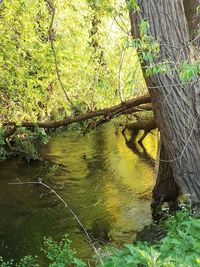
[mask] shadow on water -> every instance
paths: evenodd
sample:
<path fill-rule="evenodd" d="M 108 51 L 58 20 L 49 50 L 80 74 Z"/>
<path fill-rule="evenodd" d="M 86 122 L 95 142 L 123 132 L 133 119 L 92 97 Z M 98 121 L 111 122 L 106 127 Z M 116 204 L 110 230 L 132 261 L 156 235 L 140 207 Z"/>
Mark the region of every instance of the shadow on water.
<path fill-rule="evenodd" d="M 142 160 L 147 164 L 149 164 L 153 169 L 155 165 L 155 159 L 152 155 L 152 150 L 151 153 L 147 151 L 147 150 L 143 144 L 144 143 L 139 143 L 136 141 L 140 138 L 141 132 L 142 131 L 135 131 L 131 132 L 130 138 L 127 138 L 126 134 L 124 134 L 125 141 L 128 148 L 130 148 L 133 152 L 133 153 L 138 155 L 138 157 Z M 150 134 L 156 135 L 155 131 Z M 154 155 L 154 150 L 153 153 Z"/>
<path fill-rule="evenodd" d="M 40 255 L 40 249 L 43 243 L 44 236 L 51 236 L 58 240 L 67 233 L 72 241 L 72 245 L 77 251 L 79 256 L 85 259 L 91 258 L 91 250 L 80 227 L 72 216 L 52 194 L 46 194 L 43 188 L 36 186 L 12 186 L 7 184 L 19 178 L 23 181 L 34 180 L 39 177 L 44 177 L 73 209 L 92 237 L 102 243 L 111 242 L 120 245 L 133 240 L 136 233 L 151 221 L 150 204 L 150 198 L 153 180 L 153 160 L 156 154 L 156 137 L 150 133 L 144 141 L 144 146 L 140 147 L 134 142 L 135 136 L 128 136 L 125 140 L 121 132 L 116 132 L 112 124 L 108 124 L 98 128 L 87 136 L 75 135 L 71 132 L 54 134 L 49 143 L 41 148 L 43 156 L 61 167 L 55 172 L 38 163 L 25 166 L 18 165 L 17 161 L 0 162 L 0 184 L 1 188 L 0 203 L 0 217 L 1 221 L 0 230 L 0 255 L 6 259 L 13 258 L 17 260 L 25 255 Z"/>

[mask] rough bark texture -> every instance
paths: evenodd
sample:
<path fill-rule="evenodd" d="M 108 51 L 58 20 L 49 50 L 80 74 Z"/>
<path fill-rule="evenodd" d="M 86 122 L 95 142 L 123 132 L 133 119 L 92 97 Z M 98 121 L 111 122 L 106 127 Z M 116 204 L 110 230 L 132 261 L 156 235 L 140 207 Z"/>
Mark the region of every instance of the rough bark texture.
<path fill-rule="evenodd" d="M 161 202 L 174 200 L 177 195 L 178 190 L 176 184 L 189 196 L 192 205 L 195 210 L 200 212 L 200 155 L 199 134 L 197 130 L 197 124 L 199 120 L 199 81 L 193 84 L 183 85 L 176 70 L 171 73 L 162 75 L 160 74 L 152 76 L 150 79 L 146 79 L 155 112 L 156 112 L 157 121 L 161 136 L 162 145 L 161 149 L 160 164 L 158 174 L 158 180 L 154 189 L 153 198 Z M 141 11 L 138 15 L 133 15 L 132 21 L 135 25 L 139 25 L 141 18 L 147 19 L 150 25 L 150 33 L 160 44 L 160 55 L 154 64 L 168 60 L 176 67 L 180 63 L 186 61 L 191 62 L 194 56 L 193 48 L 190 44 L 190 39 L 188 27 L 184 13 L 183 0 L 139 0 L 139 4 Z"/>
<path fill-rule="evenodd" d="M 157 178 L 152 194 L 153 196 L 153 200 L 151 205 L 153 213 L 153 217 L 156 218 L 157 216 L 157 207 L 160 207 L 164 202 L 168 202 L 171 208 L 177 207 L 176 206 L 176 202 L 180 192 L 179 187 L 178 187 L 176 182 L 175 182 L 172 169 L 169 163 L 168 162 L 164 162 L 160 161 L 158 169 Z M 163 159 L 167 160 L 168 158 L 168 154 L 163 145 L 161 143 L 160 152 L 160 158 Z"/>
<path fill-rule="evenodd" d="M 200 26 L 200 16 L 198 12 L 197 11 L 197 7 L 200 6 L 200 0 L 183 0 L 184 8 L 186 17 L 188 24 L 190 36 L 191 41 L 192 40 L 197 37 L 198 33 L 198 30 Z M 199 46 L 199 41 L 198 44 Z"/>

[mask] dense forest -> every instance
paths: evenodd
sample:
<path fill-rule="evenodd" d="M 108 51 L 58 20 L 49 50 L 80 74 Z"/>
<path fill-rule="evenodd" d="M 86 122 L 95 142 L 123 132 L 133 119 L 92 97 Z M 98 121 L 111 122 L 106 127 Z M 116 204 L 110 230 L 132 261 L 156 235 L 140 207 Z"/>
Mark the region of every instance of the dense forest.
<path fill-rule="evenodd" d="M 91 0 L 42 0 L 23 1 L 2 0 L 0 4 L 0 30 L 1 34 L 0 51 L 1 78 L 0 83 L 0 159 L 1 169 L 8 171 L 9 167 L 16 163 L 21 168 L 16 170 L 6 185 L 21 186 L 24 191 L 26 186 L 41 187 L 46 191 L 38 192 L 40 196 L 51 194 L 64 206 L 75 220 L 84 235 L 96 258 L 88 262 L 79 259 L 67 235 L 60 242 L 49 238 L 45 239 L 46 262 L 40 255 L 39 262 L 40 266 L 181 266 L 198 266 L 200 262 L 199 250 L 200 250 L 199 236 L 200 224 L 198 217 L 200 213 L 200 146 L 199 142 L 200 88 L 200 35 L 200 0 Z M 153 189 L 153 182 L 138 179 L 134 186 L 138 191 L 141 199 L 146 197 L 151 208 L 152 218 L 158 225 L 141 234 L 147 237 L 142 239 L 152 244 L 140 243 L 130 244 L 122 248 L 103 248 L 113 239 L 108 226 L 102 228 L 95 220 L 92 227 L 86 227 L 86 221 L 80 219 L 76 209 L 68 205 L 62 194 L 63 180 L 59 179 L 53 184 L 53 179 L 63 171 L 67 177 L 74 163 L 73 172 L 80 176 L 79 167 L 83 169 L 87 160 L 87 173 L 97 156 L 99 161 L 93 168 L 94 179 L 105 174 L 99 172 L 109 163 L 105 170 L 113 179 L 122 174 L 131 177 L 137 174 L 140 162 L 145 162 L 140 171 L 141 176 L 148 176 L 144 170 L 152 171 L 151 175 L 155 180 Z M 0 258 L 0 266 L 39 266 L 36 259 L 28 255 L 17 264 L 7 257 L 7 262 Z M 137 156 L 138 164 L 130 155 L 117 163 L 114 142 L 121 152 L 128 148 Z M 44 151 L 45 147 L 48 154 L 58 153 L 57 149 L 65 148 L 59 162 L 55 161 L 56 156 L 46 157 Z M 18 174 L 29 173 L 28 168 L 38 169 L 32 178 L 21 179 Z M 88 186 L 94 189 L 101 184 L 98 180 L 94 187 L 92 181 Z M 2 171 L 2 182 L 7 175 L 7 171 Z M 154 141 L 147 141 L 149 134 L 154 137 Z M 91 156 L 91 143 L 96 154 Z M 180 196 L 187 204 L 180 204 Z M 78 154 L 82 159 L 73 161 Z M 170 218 L 166 223 L 162 216 Z M 102 191 L 109 189 L 108 184 Z M 97 242 L 100 238 L 104 245 Z M 59 190 L 53 190 L 56 184 Z M 147 238 L 155 234 L 154 238 Z M 128 234 L 133 241 L 133 236 Z M 82 182 L 81 188 L 85 186 Z"/>
<path fill-rule="evenodd" d="M 10 128 L 14 127 L 26 129 L 21 126 L 36 127 L 42 123 L 47 124 L 45 128 L 55 128 L 57 124 L 48 125 L 48 123 L 62 120 L 69 116 L 73 117 L 96 110 L 111 107 L 139 95 L 144 94 L 146 87 L 143 79 L 139 61 L 136 55 L 136 50 L 132 48 L 129 32 L 130 26 L 127 9 L 122 3 L 83 1 L 73 3 L 42 1 L 29 2 L 19 1 L 11 4 L 8 0 L 1 4 L 1 30 L 2 34 L 1 51 L 2 76 L 1 85 L 1 127 L 2 144 L 5 137 L 13 135 L 14 128 L 9 134 Z M 96 116 L 109 115 L 110 110 L 97 114 L 93 114 L 85 119 L 92 119 Z M 6 156 L 6 151 L 2 148 L 1 157 Z M 64 122 L 57 126 L 66 126 L 69 122 Z M 120 110 L 115 109 L 113 113 L 124 113 Z"/>

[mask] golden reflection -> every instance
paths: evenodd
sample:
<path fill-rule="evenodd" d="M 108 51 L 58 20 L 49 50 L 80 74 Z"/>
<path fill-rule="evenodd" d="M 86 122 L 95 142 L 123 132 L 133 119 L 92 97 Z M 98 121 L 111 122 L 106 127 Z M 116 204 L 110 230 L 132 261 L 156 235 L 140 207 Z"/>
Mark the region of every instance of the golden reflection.
<path fill-rule="evenodd" d="M 107 180 L 103 190 L 104 196 L 104 205 L 112 219 L 112 228 L 119 231 L 129 231 L 135 229 L 142 228 L 146 222 L 146 219 L 150 220 L 149 198 L 150 198 L 153 181 L 154 169 L 154 160 L 156 156 L 157 144 L 155 136 L 156 132 L 155 131 L 154 135 L 150 134 L 145 138 L 144 147 L 140 146 L 138 143 L 132 144 L 135 148 L 134 150 L 127 146 L 124 136 L 121 134 L 114 135 L 108 132 L 106 136 L 106 149 L 109 151 L 107 161 L 107 168 L 114 173 L 111 179 Z M 146 200 L 138 202 L 138 200 L 142 195 L 144 199 L 145 194 L 148 195 Z M 111 151 L 113 151 L 113 142 L 116 142 L 116 148 L 112 154 Z M 124 212 L 123 207 L 128 205 L 129 207 L 128 211 Z M 144 218 L 141 220 L 139 219 L 135 220 L 136 216 Z M 138 225 L 138 220 L 141 223 Z M 138 140 L 139 136 L 135 139 Z M 145 214 L 145 217 L 141 216 Z"/>
<path fill-rule="evenodd" d="M 142 134 L 142 131 L 136 136 L 127 131 L 126 138 L 119 132 L 115 131 L 112 125 L 108 125 L 100 128 L 90 134 L 89 137 L 85 136 L 74 137 L 73 135 L 62 136 L 53 138 L 48 147 L 48 153 L 57 163 L 61 163 L 66 167 L 68 172 L 61 177 L 67 183 L 68 179 L 77 180 L 77 188 L 71 188 L 71 195 L 78 193 L 77 199 L 72 198 L 72 205 L 78 212 L 88 226 L 92 225 L 96 222 L 104 220 L 110 224 L 109 228 L 112 239 L 117 240 L 121 238 L 125 241 L 128 237 L 133 239 L 134 232 L 136 232 L 151 221 L 150 203 L 154 172 L 154 163 L 156 156 L 157 144 L 156 131 L 147 135 L 143 141 L 143 145 L 139 145 L 137 141 Z M 82 202 L 86 208 L 83 215 L 83 209 L 79 206 L 75 207 L 76 201 L 77 205 Z"/>

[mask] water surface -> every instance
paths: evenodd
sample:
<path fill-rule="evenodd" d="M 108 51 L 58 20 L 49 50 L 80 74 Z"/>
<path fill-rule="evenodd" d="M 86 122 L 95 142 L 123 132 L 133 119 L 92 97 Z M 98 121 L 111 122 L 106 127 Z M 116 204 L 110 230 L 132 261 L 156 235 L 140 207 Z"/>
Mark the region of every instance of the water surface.
<path fill-rule="evenodd" d="M 72 208 L 90 234 L 101 243 L 110 242 L 119 245 L 132 241 L 136 233 L 151 221 L 150 206 L 151 191 L 153 182 L 153 172 L 156 149 L 156 137 L 152 134 L 148 134 L 144 141 L 144 147 L 134 144 L 135 137 L 127 133 L 127 140 L 111 123 L 100 127 L 87 136 L 76 135 L 71 131 L 54 134 L 50 140 L 49 144 L 41 148 L 43 156 L 54 163 L 53 167 L 48 167 L 36 162 L 28 166 L 15 161 L 0 162 L 0 185 L 1 189 L 0 200 L 0 255 L 6 259 L 13 258 L 17 260 L 26 255 L 40 255 L 40 249 L 43 243 L 44 236 L 51 236 L 57 240 L 67 233 L 72 241 L 72 245 L 77 251 L 79 256 L 85 259 L 91 258 L 91 250 L 81 228 L 68 210 L 67 211 L 55 196 L 39 186 L 25 185 L 8 185 L 17 179 L 24 181 L 35 181 L 40 177 L 54 188 L 60 195 Z"/>

